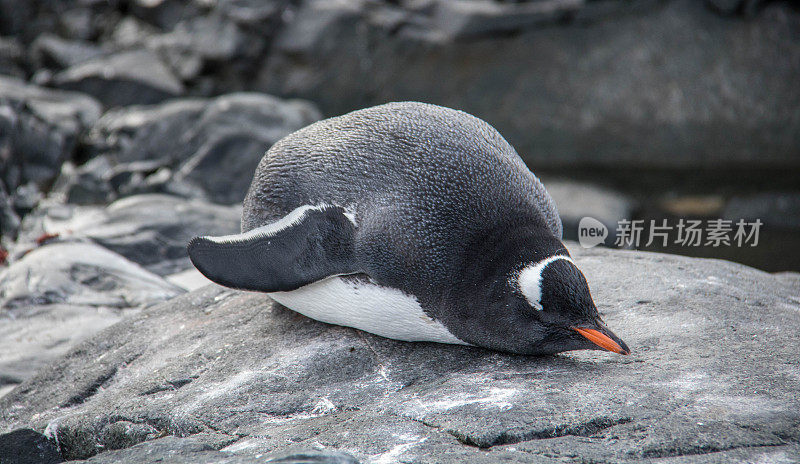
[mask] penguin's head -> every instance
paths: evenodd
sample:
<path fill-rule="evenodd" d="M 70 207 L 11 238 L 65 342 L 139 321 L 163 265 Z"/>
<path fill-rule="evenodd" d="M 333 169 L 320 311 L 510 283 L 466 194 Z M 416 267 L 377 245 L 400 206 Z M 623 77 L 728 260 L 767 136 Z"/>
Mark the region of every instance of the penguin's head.
<path fill-rule="evenodd" d="M 540 352 L 556 352 L 580 349 L 602 349 L 625 355 L 629 354 L 629 347 L 603 323 L 592 299 L 586 279 L 566 252 L 566 250 L 525 266 L 512 278 L 512 284 L 521 296 L 521 311 L 529 312 L 531 322 L 537 325 L 540 340 L 536 340 Z"/>

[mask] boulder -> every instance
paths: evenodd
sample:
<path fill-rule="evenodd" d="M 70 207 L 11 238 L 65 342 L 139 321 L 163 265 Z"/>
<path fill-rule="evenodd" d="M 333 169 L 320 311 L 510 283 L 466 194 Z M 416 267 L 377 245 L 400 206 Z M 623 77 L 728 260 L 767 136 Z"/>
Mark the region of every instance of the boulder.
<path fill-rule="evenodd" d="M 35 431 L 28 429 L 21 429 L 0 435 L 0 461 L 4 464 L 55 464 L 64 462 L 54 444 L 41 434 Z"/>
<path fill-rule="evenodd" d="M 224 235 L 238 233 L 240 229 L 241 208 L 237 206 L 220 206 L 197 200 L 189 200 L 162 194 L 132 196 L 119 200 L 105 207 L 77 207 L 72 205 L 50 204 L 35 211 L 25 218 L 17 245 L 21 250 L 30 247 L 39 238 L 46 234 L 66 238 L 82 238 L 89 239 L 162 276 L 192 268 L 186 252 L 186 245 L 191 238 L 197 235 Z"/>
<path fill-rule="evenodd" d="M 156 54 L 148 50 L 135 50 L 116 53 L 74 65 L 54 75 L 51 83 L 56 87 L 84 92 L 95 97 L 105 105 L 111 107 L 138 104 L 150 104 L 160 102 L 166 99 L 176 97 L 184 93 L 184 86 Z"/>
<path fill-rule="evenodd" d="M 104 204 L 109 202 L 116 196 L 107 178 L 113 173 L 113 168 L 108 158 L 104 156 L 97 156 L 77 168 L 72 162 L 66 162 L 62 166 L 60 175 L 50 192 L 50 196 L 62 199 L 68 204 L 77 205 Z"/>
<path fill-rule="evenodd" d="M 106 155 L 114 165 L 121 165 L 111 180 L 116 191 L 136 191 L 143 182 L 139 179 L 123 175 L 124 170 L 134 171 L 136 166 L 143 167 L 143 176 L 152 175 L 148 189 L 193 196 L 201 195 L 214 202 L 226 204 L 240 203 L 244 198 L 257 165 L 267 149 L 281 138 L 319 119 L 320 115 L 317 109 L 307 101 L 281 100 L 264 94 L 248 93 L 234 93 L 207 100 L 197 99 L 179 100 L 156 106 L 124 108 L 106 113 L 91 130 L 87 143 L 91 156 Z M 159 173 L 159 168 L 168 168 Z"/>
<path fill-rule="evenodd" d="M 123 49 L 141 48 L 145 43 L 147 37 L 159 34 L 161 30 L 143 21 L 131 16 L 125 16 L 116 23 L 107 40 L 114 46 Z"/>
<path fill-rule="evenodd" d="M 21 79 L 25 79 L 25 72 L 22 65 L 24 55 L 22 46 L 16 40 L 5 37 L 0 37 L 0 75 L 10 76 Z"/>
<path fill-rule="evenodd" d="M 62 69 L 88 61 L 102 56 L 104 52 L 101 48 L 89 42 L 75 40 L 71 41 L 49 33 L 44 33 L 38 37 L 31 45 L 31 52 L 38 68 L 43 68 Z"/>
<path fill-rule="evenodd" d="M 0 180 L 0 238 L 4 241 L 10 240 L 16 237 L 20 223 L 20 219 L 13 206 L 13 203 L 11 198 L 5 190 L 2 180 Z M 3 242 L 0 242 L 0 249 L 2 247 Z"/>
<path fill-rule="evenodd" d="M 92 243 L 69 242 L 49 244 L 32 250 L 0 273 L 0 309 L 23 308 L 40 305 L 62 303 L 66 304 L 124 308 L 143 305 L 168 299 L 182 292 L 176 287 L 112 251 Z"/>
<path fill-rule="evenodd" d="M 201 59 L 216 61 L 223 63 L 239 58 L 258 44 L 246 43 L 244 35 L 234 22 L 225 20 L 221 15 L 208 15 L 189 18 L 181 21 L 170 32 L 149 37 L 145 40 L 149 47 L 170 54 L 178 55 L 183 54 L 194 55 Z"/>
<path fill-rule="evenodd" d="M 49 89 L 26 84 L 22 81 L 0 76 L 0 175 L 9 193 L 26 183 L 33 182 L 41 186 L 45 185 L 57 175 L 63 162 L 70 158 L 76 146 L 79 135 L 99 118 L 101 110 L 99 103 L 86 95 Z"/>
<path fill-rule="evenodd" d="M 749 20 L 733 20 L 718 15 L 700 2 L 619 1 L 591 2 L 563 0 L 524 2 L 458 1 L 432 0 L 423 2 L 305 1 L 290 22 L 279 31 L 255 87 L 279 96 L 307 98 L 319 104 L 325 115 L 334 115 L 388 101 L 418 100 L 461 109 L 489 121 L 513 144 L 531 167 L 565 170 L 586 169 L 627 181 L 631 171 L 619 169 L 706 169 L 710 178 L 721 169 L 800 169 L 800 119 L 796 117 L 800 94 L 800 45 L 795 36 L 800 15 L 787 4 L 771 3 Z"/>
<path fill-rule="evenodd" d="M 266 460 L 279 454 L 325 450 L 345 452 L 364 462 L 654 462 L 792 461 L 800 458 L 800 385 L 797 332 L 800 328 L 800 299 L 788 280 L 733 263 L 652 253 L 595 248 L 588 250 L 572 247 L 573 256 L 586 275 L 603 318 L 633 349 L 628 357 L 590 350 L 542 357 L 515 356 L 463 346 L 393 341 L 348 328 L 319 323 L 272 303 L 266 295 L 209 286 L 146 309 L 92 337 L 0 399 L 0 423 L 7 431 L 28 426 L 55 440 L 64 459 L 81 459 L 97 455 L 97 462 L 109 462 L 104 455 L 108 446 L 144 442 L 110 458 L 136 463 L 148 448 L 154 461 L 158 453 L 213 453 L 205 445 L 221 452 L 203 462 L 245 462 L 256 457 Z M 168 440 L 151 440 L 151 436 L 175 436 Z"/>
<path fill-rule="evenodd" d="M 161 29 L 170 30 L 184 18 L 197 16 L 203 8 L 203 2 L 188 2 L 180 0 L 133 0 L 129 2 L 130 12 L 136 17 Z"/>
<path fill-rule="evenodd" d="M 19 383 L 85 338 L 121 320 L 124 315 L 137 311 L 144 306 L 163 301 L 182 293 L 182 289 L 145 270 L 121 256 L 95 244 L 73 242 L 48 244 L 33 250 L 0 272 L 0 397 L 9 386 Z"/>
<path fill-rule="evenodd" d="M 99 1 L 95 0 L 27 0 L 22 2 L 14 0 L 0 0 L 0 35 L 6 35 L 17 36 L 26 43 L 32 42 L 35 38 L 44 33 L 57 33 L 68 40 L 95 40 L 105 32 L 107 27 L 112 26 L 118 18 L 121 1 L 117 0 Z"/>
<path fill-rule="evenodd" d="M 218 0 L 217 5 L 218 11 L 224 16 L 246 27 L 258 29 L 261 34 L 265 34 L 269 36 L 273 33 L 273 27 L 276 28 L 283 20 L 283 18 L 291 6 L 291 0 Z"/>

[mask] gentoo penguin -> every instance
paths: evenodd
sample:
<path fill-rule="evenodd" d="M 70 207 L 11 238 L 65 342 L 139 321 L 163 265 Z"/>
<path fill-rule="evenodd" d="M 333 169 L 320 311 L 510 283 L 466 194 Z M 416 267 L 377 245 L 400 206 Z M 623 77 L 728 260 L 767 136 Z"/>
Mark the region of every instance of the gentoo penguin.
<path fill-rule="evenodd" d="M 232 288 L 264 292 L 283 305 L 312 319 L 359 329 L 393 339 L 463 344 L 522 354 L 548 354 L 577 349 L 603 349 L 628 355 L 628 346 L 602 323 L 585 279 L 561 241 L 562 226 L 552 199 L 508 142 L 489 124 L 464 112 L 424 103 L 406 102 L 376 106 L 318 122 L 283 138 L 268 150 L 258 166 L 243 205 L 242 234 L 193 238 L 187 249 L 195 267 L 213 282 Z"/>

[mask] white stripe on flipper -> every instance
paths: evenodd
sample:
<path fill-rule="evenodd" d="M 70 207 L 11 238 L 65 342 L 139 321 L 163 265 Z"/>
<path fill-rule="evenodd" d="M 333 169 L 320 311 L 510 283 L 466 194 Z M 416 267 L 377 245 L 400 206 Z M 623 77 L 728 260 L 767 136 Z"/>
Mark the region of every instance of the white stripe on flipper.
<path fill-rule="evenodd" d="M 542 273 L 548 265 L 558 260 L 565 260 L 575 265 L 570 257 L 562 255 L 554 255 L 536 263 L 531 264 L 522 269 L 516 276 L 514 280 L 516 285 L 532 307 L 539 311 L 543 310 L 541 303 L 541 287 Z"/>
<path fill-rule="evenodd" d="M 304 205 L 293 210 L 287 215 L 275 222 L 256 228 L 244 233 L 214 237 L 215 236 L 206 236 L 202 238 L 218 244 L 229 244 L 245 242 L 255 238 L 269 238 L 281 231 L 299 224 L 310 210 L 315 210 L 319 211 L 331 205 L 321 204 L 319 205 Z"/>

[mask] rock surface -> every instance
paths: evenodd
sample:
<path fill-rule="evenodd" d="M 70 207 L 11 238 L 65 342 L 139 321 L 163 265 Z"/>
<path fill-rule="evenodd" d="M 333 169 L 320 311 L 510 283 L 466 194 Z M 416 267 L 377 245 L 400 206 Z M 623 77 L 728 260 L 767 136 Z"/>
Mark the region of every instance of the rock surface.
<path fill-rule="evenodd" d="M 31 52 L 39 68 L 50 68 L 59 70 L 98 58 L 104 53 L 101 48 L 89 42 L 65 40 L 56 35 L 48 33 L 44 33 L 38 37 L 31 45 Z"/>
<path fill-rule="evenodd" d="M 362 462 L 638 462 L 792 461 L 800 458 L 800 362 L 797 357 L 800 304 L 795 279 L 782 279 L 738 264 L 648 253 L 600 249 L 572 250 L 577 262 L 586 274 L 603 317 L 633 348 L 626 358 L 602 352 L 578 352 L 546 357 L 522 357 L 451 345 L 398 342 L 311 320 L 271 303 L 265 295 L 207 287 L 147 309 L 89 339 L 0 400 L 0 421 L 7 430 L 24 427 L 45 431 L 67 459 L 83 459 L 99 453 L 97 462 L 105 462 L 104 451 L 145 441 L 119 458 L 150 450 L 156 455 L 195 446 L 193 453 L 212 453 L 206 446 L 221 451 L 201 462 L 245 462 L 254 457 L 313 450 L 333 450 L 349 453 Z M 177 439 L 146 441 L 167 434 Z"/>
<path fill-rule="evenodd" d="M 147 271 L 121 256 L 95 244 L 74 242 L 48 244 L 32 251 L 0 272 L 0 396 L 8 390 L 8 386 L 17 384 L 28 378 L 55 358 L 62 355 L 80 341 L 138 311 L 143 307 L 166 300 L 183 293 L 182 289 Z"/>
<path fill-rule="evenodd" d="M 259 464 L 263 463 L 280 464 L 359 464 L 351 455 L 341 453 L 313 451 L 273 456 L 268 461 L 259 456 L 238 456 L 219 451 L 203 441 L 192 438 L 183 438 L 167 437 L 142 443 L 127 449 L 102 453 L 87 460 L 70 461 L 74 463 L 99 464 L 133 463 L 142 464 L 155 464 L 167 461 L 171 464 Z"/>
<path fill-rule="evenodd" d="M 0 461 L 4 464 L 55 464 L 63 462 L 58 450 L 46 437 L 39 433 L 29 429 L 22 429 L 0 435 Z"/>
<path fill-rule="evenodd" d="M 99 103 L 86 95 L 49 89 L 27 84 L 23 81 L 0 76 L 0 162 L 0 177 L 10 193 L 20 186 L 32 182 L 42 185 L 52 180 L 59 171 L 63 162 L 70 158 L 76 146 L 80 133 L 99 118 L 101 110 Z"/>
<path fill-rule="evenodd" d="M 25 73 L 22 67 L 23 57 L 23 49 L 19 43 L 15 40 L 4 37 L 0 37 L 0 75 L 4 75 L 24 79 Z"/>
<path fill-rule="evenodd" d="M 229 204 L 241 202 L 248 188 L 256 166 L 267 149 L 282 137 L 321 118 L 318 111 L 311 103 L 295 100 L 285 101 L 264 94 L 248 93 L 235 93 L 208 100 L 195 99 L 175 101 L 157 106 L 127 108 L 106 113 L 93 128 L 89 136 L 87 149 L 94 155 L 106 156 L 116 169 L 106 181 L 118 192 L 130 194 L 132 189 L 149 186 L 154 192 L 158 190 L 192 196 L 204 196 L 217 203 Z"/>
<path fill-rule="evenodd" d="M 260 157 L 277 139 L 322 117 L 317 105 L 329 116 L 389 100 L 421 100 L 464 109 L 494 124 L 539 174 L 580 179 L 593 185 L 549 183 L 570 237 L 582 215 L 596 217 L 612 232 L 620 217 L 657 213 L 629 201 L 676 198 L 674 214 L 764 220 L 759 247 L 707 251 L 769 269 L 797 269 L 800 106 L 800 14 L 791 3 L 754 0 L 544 0 L 526 1 L 484 0 L 0 0 L 0 463 L 88 458 L 90 462 L 284 463 L 503 462 L 800 462 L 798 327 L 800 278 L 797 273 L 768 274 L 721 262 L 605 250 L 575 250 L 609 323 L 635 350 L 629 358 L 587 352 L 540 358 L 517 357 L 462 347 L 397 342 L 312 321 L 272 304 L 266 296 L 210 287 L 185 256 L 185 244 L 192 235 L 236 233 L 240 215 L 240 203 Z M 277 98 L 309 97 L 314 103 Z M 266 90 L 279 97 L 247 92 Z"/>
<path fill-rule="evenodd" d="M 168 299 L 182 292 L 170 285 L 158 276 L 149 272 L 119 255 L 95 244 L 78 242 L 74 243 L 53 243 L 31 251 L 0 273 L 0 308 L 22 308 L 39 305 L 57 303 L 124 308 Z"/>
<path fill-rule="evenodd" d="M 241 207 L 216 205 L 199 200 L 184 199 L 173 196 L 158 194 L 129 196 L 104 207 L 78 207 L 71 205 L 51 204 L 43 207 L 27 216 L 22 226 L 18 246 L 23 249 L 31 246 L 36 239 L 44 234 L 55 235 L 64 238 L 87 238 L 162 276 L 186 270 L 192 267 L 186 253 L 186 245 L 191 238 L 198 235 L 224 235 L 238 233 L 240 229 Z"/>
<path fill-rule="evenodd" d="M 134 50 L 99 58 L 74 65 L 55 75 L 52 82 L 56 87 L 83 92 L 93 96 L 109 107 L 137 104 L 150 104 L 160 102 L 168 98 L 176 97 L 184 93 L 184 86 L 156 54 L 148 50 Z"/>

